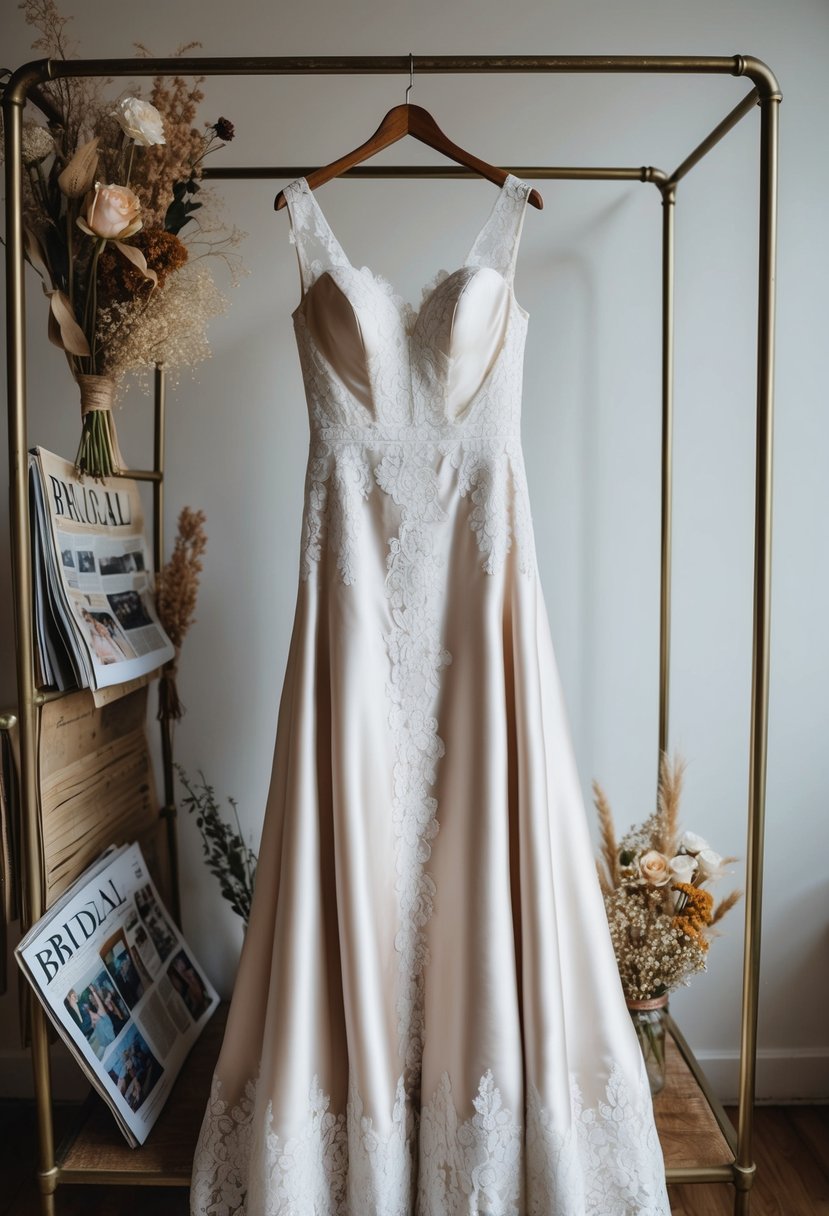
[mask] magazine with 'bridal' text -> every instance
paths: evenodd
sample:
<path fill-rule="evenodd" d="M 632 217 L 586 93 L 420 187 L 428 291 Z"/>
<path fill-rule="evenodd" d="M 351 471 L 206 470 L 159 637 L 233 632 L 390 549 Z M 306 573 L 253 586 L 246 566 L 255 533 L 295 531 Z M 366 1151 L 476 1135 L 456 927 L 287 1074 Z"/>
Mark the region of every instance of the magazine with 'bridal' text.
<path fill-rule="evenodd" d="M 142 504 L 136 480 L 116 477 L 94 480 L 79 477 L 71 463 L 42 448 L 33 449 L 29 457 L 33 555 L 37 684 L 63 689 L 90 687 L 96 706 L 104 701 L 102 690 L 144 678 L 174 656 L 174 648 L 160 622 L 155 608 L 152 567 L 145 537 Z"/>
<path fill-rule="evenodd" d="M 89 1079 L 107 1103 L 130 1146 L 142 1145 L 162 1110 L 183 1062 L 220 1000 L 168 914 L 147 869 L 139 843 L 111 846 L 81 875 L 19 942 L 14 954 L 53 1023 Z"/>

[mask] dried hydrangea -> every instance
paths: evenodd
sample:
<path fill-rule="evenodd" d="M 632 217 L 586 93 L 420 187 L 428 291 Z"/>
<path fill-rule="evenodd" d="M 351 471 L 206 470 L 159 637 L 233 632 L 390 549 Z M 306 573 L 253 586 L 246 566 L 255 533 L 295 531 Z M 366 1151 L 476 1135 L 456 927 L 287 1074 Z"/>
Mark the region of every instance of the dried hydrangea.
<path fill-rule="evenodd" d="M 35 122 L 27 120 L 22 123 L 21 142 L 21 158 L 24 164 L 28 166 L 38 164 L 55 152 L 55 145 L 53 137 L 46 128 Z"/>

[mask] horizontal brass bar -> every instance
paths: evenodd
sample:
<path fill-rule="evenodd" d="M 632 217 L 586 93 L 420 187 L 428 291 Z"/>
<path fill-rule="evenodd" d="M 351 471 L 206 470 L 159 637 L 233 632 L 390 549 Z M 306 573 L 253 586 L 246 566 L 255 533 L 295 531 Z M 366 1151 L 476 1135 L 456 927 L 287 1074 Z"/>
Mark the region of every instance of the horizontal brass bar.
<path fill-rule="evenodd" d="M 155 1187 L 188 1187 L 192 1177 L 170 1172 L 109 1171 L 105 1169 L 60 1167 L 59 1176 L 59 1183 L 82 1185 L 99 1183 L 116 1186 Z"/>
<path fill-rule="evenodd" d="M 36 705 L 42 705 L 51 702 L 57 701 L 69 696 L 78 691 L 77 687 L 65 690 L 53 689 L 37 689 L 34 694 L 33 700 Z"/>
<path fill-rule="evenodd" d="M 779 94 L 779 86 L 769 67 L 756 57 L 737 54 L 730 56 L 593 56 L 503 55 L 499 56 L 449 55 L 427 56 L 354 56 L 210 57 L 40 60 L 25 64 L 12 75 L 7 88 L 7 96 L 16 102 L 25 97 L 26 90 L 43 81 L 60 77 L 173 75 L 178 76 L 330 74 L 408 74 L 412 64 L 416 73 L 552 73 L 711 74 L 748 76 L 765 96 Z"/>
<path fill-rule="evenodd" d="M 510 171 L 525 179 L 598 180 L 632 180 L 660 184 L 668 179 L 664 172 L 651 166 L 633 167 L 595 167 L 515 166 Z M 419 177 L 440 179 L 473 178 L 479 177 L 475 170 L 459 165 L 362 165 L 345 170 L 337 177 L 365 179 Z M 317 166 L 303 165 L 283 166 L 205 166 L 203 173 L 204 180 L 248 180 L 283 179 L 290 180 L 307 175 Z"/>
<path fill-rule="evenodd" d="M 101 1183 L 116 1185 L 152 1187 L 166 1186 L 185 1187 L 190 1185 L 191 1177 L 171 1172 L 108 1171 L 103 1169 L 60 1167 L 59 1182 L 79 1185 Z M 698 1184 L 709 1182 L 733 1183 L 733 1173 L 730 1165 L 713 1165 L 666 1167 L 665 1176 L 669 1185 Z"/>
<path fill-rule="evenodd" d="M 159 482 L 163 479 L 163 473 L 153 470 L 135 470 L 127 469 L 114 474 L 115 477 L 128 478 L 138 481 Z"/>
<path fill-rule="evenodd" d="M 665 1171 L 666 1180 L 669 1185 L 692 1184 L 711 1182 L 734 1182 L 732 1166 L 726 1165 L 711 1165 L 705 1166 L 667 1167 Z"/>
<path fill-rule="evenodd" d="M 163 1186 L 190 1186 L 191 1176 L 167 1172 L 109 1171 L 105 1169 L 59 1167 L 59 1183 L 82 1185 L 99 1182 L 114 1185 L 142 1186 L 146 1187 Z M 709 1182 L 733 1182 L 733 1172 L 730 1165 L 713 1165 L 666 1167 L 665 1176 L 669 1185 L 698 1184 Z"/>

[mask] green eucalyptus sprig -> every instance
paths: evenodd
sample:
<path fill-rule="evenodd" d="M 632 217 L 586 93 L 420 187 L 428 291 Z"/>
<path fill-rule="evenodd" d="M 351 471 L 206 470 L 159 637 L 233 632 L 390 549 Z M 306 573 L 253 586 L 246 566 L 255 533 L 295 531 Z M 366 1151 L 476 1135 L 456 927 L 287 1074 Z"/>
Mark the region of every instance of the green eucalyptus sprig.
<path fill-rule="evenodd" d="M 220 883 L 222 896 L 229 902 L 234 912 L 241 917 L 247 928 L 256 873 L 257 855 L 244 842 L 239 821 L 237 803 L 231 796 L 227 800 L 232 809 L 235 827 L 224 820 L 212 786 L 206 783 L 203 773 L 199 770 L 199 782 L 191 782 L 180 764 L 175 762 L 174 767 L 186 792 L 181 804 L 191 813 L 196 814 L 196 823 L 201 835 L 206 865 Z"/>

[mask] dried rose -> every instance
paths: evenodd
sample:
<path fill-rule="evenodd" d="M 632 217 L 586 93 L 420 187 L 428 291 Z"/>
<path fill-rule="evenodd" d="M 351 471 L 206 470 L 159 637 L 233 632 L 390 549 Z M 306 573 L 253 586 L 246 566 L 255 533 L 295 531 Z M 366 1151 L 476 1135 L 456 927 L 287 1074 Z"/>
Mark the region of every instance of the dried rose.
<path fill-rule="evenodd" d="M 669 864 L 673 877 L 677 880 L 688 883 L 692 882 L 698 864 L 696 858 L 688 854 L 678 854 L 671 859 Z"/>
<path fill-rule="evenodd" d="M 221 139 L 228 142 L 234 138 L 235 130 L 234 124 L 228 119 L 221 116 L 213 126 L 217 136 Z"/>
<path fill-rule="evenodd" d="M 159 111 L 150 103 L 137 97 L 128 97 L 121 100 L 112 112 L 125 134 L 140 146 L 162 145 L 166 143 L 162 117 Z"/>
<path fill-rule="evenodd" d="M 702 850 L 708 848 L 708 842 L 702 837 L 690 831 L 686 831 L 682 836 L 680 842 L 680 848 L 691 854 L 697 854 Z"/>
<path fill-rule="evenodd" d="M 95 136 L 77 149 L 75 153 L 58 177 L 58 185 L 64 195 L 69 198 L 82 198 L 93 186 L 98 160 L 98 147 L 99 137 Z"/>
<path fill-rule="evenodd" d="M 671 872 L 669 868 L 668 859 L 661 853 L 656 850 L 650 850 L 641 856 L 639 863 L 639 868 L 642 875 L 651 885 L 658 886 L 666 885 L 671 880 Z"/>
<path fill-rule="evenodd" d="M 141 204 L 135 193 L 127 187 L 114 184 L 104 185 L 96 181 L 94 188 L 87 196 L 83 215 L 77 218 L 77 224 L 89 235 L 112 240 L 118 239 L 123 240 L 137 231 L 143 226 L 140 216 Z"/>
<path fill-rule="evenodd" d="M 711 848 L 704 848 L 697 855 L 697 861 L 699 865 L 699 872 L 703 881 L 717 879 L 727 872 L 723 866 L 723 859 L 721 855 Z"/>

